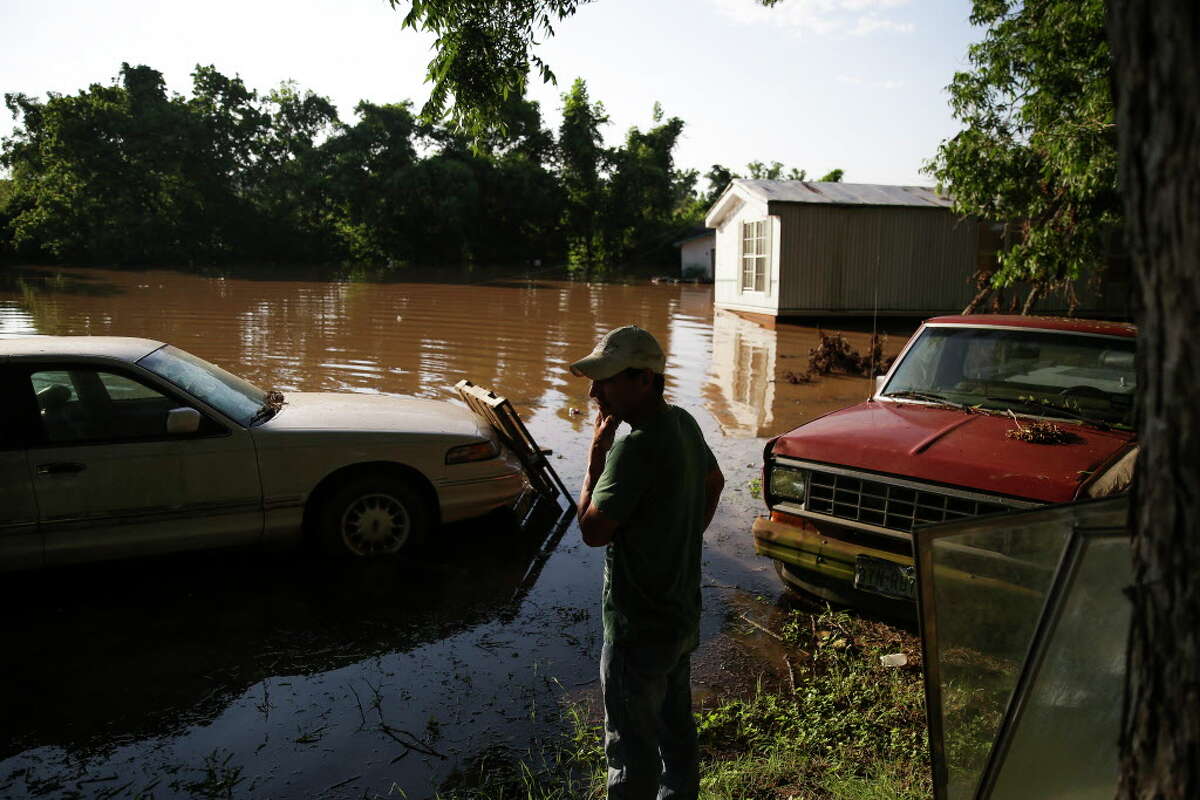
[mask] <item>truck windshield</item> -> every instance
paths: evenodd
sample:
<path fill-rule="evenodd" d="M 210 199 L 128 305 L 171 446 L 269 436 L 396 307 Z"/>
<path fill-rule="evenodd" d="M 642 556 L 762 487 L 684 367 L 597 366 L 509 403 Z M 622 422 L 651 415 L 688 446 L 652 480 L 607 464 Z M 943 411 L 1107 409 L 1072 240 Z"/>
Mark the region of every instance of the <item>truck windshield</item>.
<path fill-rule="evenodd" d="M 936 395 L 956 404 L 1068 419 L 1082 419 L 1106 425 L 1132 427 L 1135 374 L 1135 340 L 1082 334 L 985 327 L 927 327 L 902 359 L 881 395 L 919 401 L 918 393 Z"/>
<path fill-rule="evenodd" d="M 242 425 L 248 426 L 267 398 L 267 392 L 241 378 L 180 349 L 167 345 L 140 359 L 138 364 L 211 406 Z"/>

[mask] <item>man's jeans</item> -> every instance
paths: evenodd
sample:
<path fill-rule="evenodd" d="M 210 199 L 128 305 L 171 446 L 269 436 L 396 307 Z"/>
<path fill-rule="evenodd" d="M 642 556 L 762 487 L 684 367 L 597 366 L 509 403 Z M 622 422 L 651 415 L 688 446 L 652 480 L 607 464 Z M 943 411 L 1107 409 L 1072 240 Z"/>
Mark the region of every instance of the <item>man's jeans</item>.
<path fill-rule="evenodd" d="M 608 799 L 616 800 L 697 800 L 699 783 L 697 731 L 691 709 L 690 674 L 690 650 L 683 642 L 630 645 L 606 642 L 602 651 L 601 676 L 605 710 L 605 749 L 608 766 Z"/>

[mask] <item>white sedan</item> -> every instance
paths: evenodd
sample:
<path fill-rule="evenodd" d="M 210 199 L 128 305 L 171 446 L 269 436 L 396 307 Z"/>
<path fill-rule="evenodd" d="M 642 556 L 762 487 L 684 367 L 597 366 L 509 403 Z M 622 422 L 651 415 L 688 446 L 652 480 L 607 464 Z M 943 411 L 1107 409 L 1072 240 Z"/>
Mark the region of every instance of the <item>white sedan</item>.
<path fill-rule="evenodd" d="M 332 554 L 367 556 L 393 554 L 418 541 L 439 524 L 472 517 L 512 504 L 527 486 L 520 462 L 501 444 L 491 426 L 470 411 L 442 401 L 385 396 L 267 391 L 173 346 L 148 339 L 78 336 L 0 339 L 0 557 L 0 570 L 15 570 L 130 556 L 238 545 L 311 541 Z"/>

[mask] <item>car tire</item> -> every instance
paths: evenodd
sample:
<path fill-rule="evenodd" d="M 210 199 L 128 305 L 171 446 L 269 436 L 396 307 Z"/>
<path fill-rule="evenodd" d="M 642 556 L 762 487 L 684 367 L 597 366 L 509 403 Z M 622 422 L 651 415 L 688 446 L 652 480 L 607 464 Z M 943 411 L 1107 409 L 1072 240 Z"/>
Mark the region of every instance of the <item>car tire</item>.
<path fill-rule="evenodd" d="M 421 543 L 427 536 L 433 515 L 421 493 L 410 483 L 398 478 L 376 476 L 353 478 L 341 485 L 327 498 L 320 511 L 318 534 L 323 548 L 329 555 L 362 558 L 376 558 L 396 555 Z"/>

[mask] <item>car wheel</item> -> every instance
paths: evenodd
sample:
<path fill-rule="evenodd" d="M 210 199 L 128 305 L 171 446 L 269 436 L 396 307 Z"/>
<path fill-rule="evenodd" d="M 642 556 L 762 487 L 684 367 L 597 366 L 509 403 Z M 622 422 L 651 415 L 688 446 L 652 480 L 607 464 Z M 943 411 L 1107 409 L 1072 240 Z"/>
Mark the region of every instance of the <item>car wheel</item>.
<path fill-rule="evenodd" d="M 331 554 L 366 558 L 393 555 L 419 544 L 427 534 L 432 516 L 426 502 L 412 485 L 400 479 L 379 477 L 354 479 L 341 486 L 330 496 L 322 509 L 320 520 L 320 535 L 325 550 Z"/>

